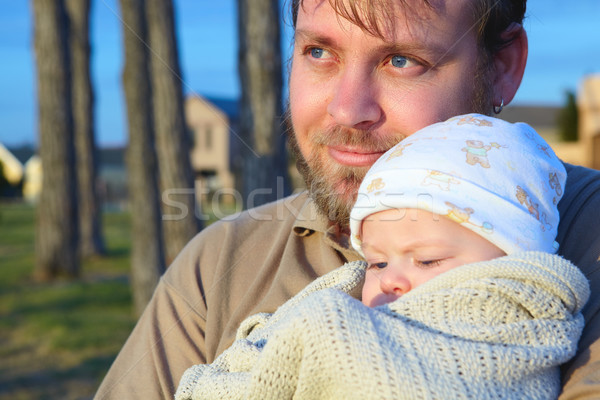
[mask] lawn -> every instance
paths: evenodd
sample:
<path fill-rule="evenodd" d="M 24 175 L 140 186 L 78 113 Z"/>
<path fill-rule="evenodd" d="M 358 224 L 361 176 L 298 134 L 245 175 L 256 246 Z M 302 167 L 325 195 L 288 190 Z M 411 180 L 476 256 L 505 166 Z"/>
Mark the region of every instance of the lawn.
<path fill-rule="evenodd" d="M 129 284 L 129 259 L 130 239 L 128 214 L 108 212 L 103 217 L 103 226 L 107 249 L 106 257 L 85 261 L 82 266 L 82 278 L 76 281 L 63 280 L 52 283 L 36 283 L 31 279 L 34 260 L 34 231 L 35 209 L 27 204 L 4 203 L 0 204 L 0 399 L 90 399 L 135 323 Z"/>

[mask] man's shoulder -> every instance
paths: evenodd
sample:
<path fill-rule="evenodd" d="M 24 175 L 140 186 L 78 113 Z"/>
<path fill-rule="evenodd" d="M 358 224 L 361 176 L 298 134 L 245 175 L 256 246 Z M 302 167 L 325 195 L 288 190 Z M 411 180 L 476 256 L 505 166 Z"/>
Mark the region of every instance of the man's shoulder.
<path fill-rule="evenodd" d="M 564 196 L 560 203 L 563 203 L 568 206 L 573 204 L 582 205 L 591 201 L 594 202 L 600 202 L 600 171 L 580 166 L 564 163 L 567 173 L 567 179 Z"/>
<path fill-rule="evenodd" d="M 202 230 L 189 242 L 173 263 L 175 267 L 168 270 L 177 269 L 182 265 L 195 265 L 199 263 L 208 264 L 232 262 L 243 253 L 249 262 L 264 256 L 270 252 L 270 249 L 284 246 L 294 234 L 294 228 L 298 223 L 302 224 L 310 210 L 314 208 L 307 194 L 303 192 L 289 196 L 274 202 L 231 215 L 225 216 Z"/>
<path fill-rule="evenodd" d="M 600 291 L 600 277 L 598 273 L 600 266 L 600 225 L 598 219 L 600 204 L 600 171 L 573 165 L 565 164 L 568 175 L 564 195 L 559 204 L 560 221 L 557 240 L 560 244 L 559 253 L 579 267 L 589 280 L 592 296 L 583 310 L 586 324 L 579 342 L 577 356 L 562 367 L 563 385 L 564 391 L 560 398 L 572 398 L 577 393 L 591 393 L 599 388 L 598 379 L 594 379 L 597 374 L 597 367 L 599 360 L 598 352 L 594 352 L 600 340 L 598 327 L 600 323 L 600 302 L 598 298 Z"/>
<path fill-rule="evenodd" d="M 574 165 L 564 164 L 568 174 L 563 196 L 558 205 L 560 218 L 557 240 L 561 245 L 562 251 L 571 251 L 569 259 L 579 265 L 580 258 L 578 253 L 592 251 L 591 241 L 595 241 L 600 235 L 600 227 L 597 223 L 598 210 L 600 209 L 600 171 Z M 598 259 L 599 254 L 594 254 L 594 260 Z"/>
<path fill-rule="evenodd" d="M 557 239 L 561 246 L 559 252 L 566 256 L 565 252 L 570 253 L 568 258 L 581 267 L 581 253 L 595 251 L 590 245 L 600 236 L 600 227 L 597 223 L 598 209 L 600 209 L 600 171 L 574 165 L 566 164 L 567 180 L 564 190 L 564 194 L 558 205 L 560 220 Z M 592 259 L 597 260 L 599 255 L 595 254 Z"/>

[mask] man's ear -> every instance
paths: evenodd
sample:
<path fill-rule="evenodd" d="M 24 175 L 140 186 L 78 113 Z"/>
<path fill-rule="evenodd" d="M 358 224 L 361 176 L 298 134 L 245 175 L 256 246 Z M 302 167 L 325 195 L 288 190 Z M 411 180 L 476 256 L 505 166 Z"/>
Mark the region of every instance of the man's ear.
<path fill-rule="evenodd" d="M 500 106 L 502 100 L 505 106 L 512 101 L 521 82 L 525 69 L 528 53 L 528 42 L 526 33 L 521 24 L 513 23 L 502 33 L 502 39 L 510 41 L 510 43 L 496 52 L 493 57 L 494 69 L 494 79 L 493 84 L 494 94 L 493 101 L 495 106 Z"/>

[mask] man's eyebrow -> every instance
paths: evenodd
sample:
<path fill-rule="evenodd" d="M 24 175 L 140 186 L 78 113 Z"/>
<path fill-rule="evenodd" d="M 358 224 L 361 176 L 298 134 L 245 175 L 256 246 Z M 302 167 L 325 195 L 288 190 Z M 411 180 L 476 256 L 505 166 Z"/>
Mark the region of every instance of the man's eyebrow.
<path fill-rule="evenodd" d="M 334 41 L 328 37 L 315 32 L 305 30 L 301 29 L 297 29 L 295 32 L 295 37 L 305 41 L 309 41 L 317 44 L 325 46 L 330 47 L 334 45 Z"/>
<path fill-rule="evenodd" d="M 415 41 L 410 41 L 398 43 L 390 42 L 386 42 L 377 47 L 372 51 L 387 54 L 420 54 L 424 53 L 432 55 L 441 55 L 447 52 L 446 47 L 440 44 L 428 43 L 427 46 L 422 45 L 419 41 L 413 40 Z"/>
<path fill-rule="evenodd" d="M 384 42 L 380 45 L 373 48 L 371 53 L 386 54 L 402 54 L 406 53 L 410 54 L 427 53 L 433 55 L 441 55 L 447 52 L 447 47 L 441 44 L 434 44 L 430 43 L 426 46 L 423 46 L 417 39 L 398 43 L 394 42 Z M 328 47 L 335 47 L 335 41 L 328 37 L 319 33 L 302 29 L 297 29 L 295 33 L 296 38 L 304 41 L 311 42 L 317 45 Z"/>

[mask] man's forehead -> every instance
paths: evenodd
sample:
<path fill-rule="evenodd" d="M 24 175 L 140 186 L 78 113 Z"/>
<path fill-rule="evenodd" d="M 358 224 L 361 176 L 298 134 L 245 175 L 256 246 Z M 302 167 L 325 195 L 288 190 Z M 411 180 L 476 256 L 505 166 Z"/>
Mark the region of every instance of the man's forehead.
<path fill-rule="evenodd" d="M 313 16 L 321 12 L 325 9 L 333 10 L 339 17 L 339 23 L 350 23 L 357 26 L 369 34 L 393 43 L 399 30 L 409 31 L 425 29 L 430 24 L 438 22 L 447 16 L 448 1 L 453 8 L 460 7 L 464 12 L 465 6 L 473 0 L 338 0 L 300 0 L 300 6 L 297 14 L 303 14 L 304 18 Z"/>
<path fill-rule="evenodd" d="M 299 9 L 296 27 L 296 41 L 306 39 L 306 32 L 315 37 L 321 37 L 324 44 L 337 29 L 333 27 L 339 24 L 340 32 L 351 32 L 357 27 L 367 35 L 380 39 L 391 46 L 400 44 L 403 50 L 424 49 L 435 54 L 444 53 L 457 42 L 462 40 L 468 31 L 472 30 L 470 13 L 465 10 L 471 9 L 467 4 L 474 0 L 397 0 L 393 1 L 339 0 L 304 0 Z M 364 8 L 367 3 L 374 8 L 370 11 Z M 377 8 L 379 3 L 386 5 L 387 9 Z"/>

